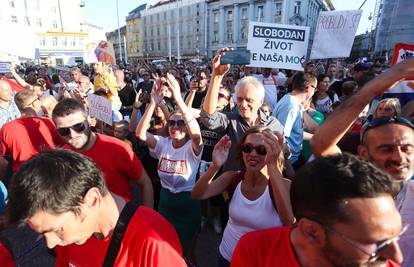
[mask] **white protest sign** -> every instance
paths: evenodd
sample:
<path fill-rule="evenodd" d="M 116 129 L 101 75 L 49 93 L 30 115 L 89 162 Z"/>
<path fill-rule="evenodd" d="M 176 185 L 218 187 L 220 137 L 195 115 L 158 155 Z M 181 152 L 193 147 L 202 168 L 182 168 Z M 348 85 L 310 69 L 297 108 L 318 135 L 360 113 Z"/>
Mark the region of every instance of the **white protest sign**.
<path fill-rule="evenodd" d="M 310 58 L 315 59 L 333 58 L 342 57 L 349 57 L 362 13 L 362 10 L 352 10 L 350 11 L 324 11 L 320 12 L 317 23 L 315 36 L 313 42 Z"/>
<path fill-rule="evenodd" d="M 305 60 L 308 46 L 309 34 L 309 27 L 298 26 L 256 22 L 250 21 L 249 24 L 249 31 L 247 49 L 251 50 L 251 62 L 249 66 L 258 67 L 279 68 L 297 70 L 303 70 L 302 64 Z"/>
<path fill-rule="evenodd" d="M 112 125 L 112 110 L 111 101 L 109 100 L 104 97 L 93 94 L 88 94 L 89 108 L 89 116 L 90 116 L 97 119 L 102 121 L 110 125 Z"/>
<path fill-rule="evenodd" d="M 0 73 L 10 73 L 10 63 L 6 62 L 0 62 Z"/>

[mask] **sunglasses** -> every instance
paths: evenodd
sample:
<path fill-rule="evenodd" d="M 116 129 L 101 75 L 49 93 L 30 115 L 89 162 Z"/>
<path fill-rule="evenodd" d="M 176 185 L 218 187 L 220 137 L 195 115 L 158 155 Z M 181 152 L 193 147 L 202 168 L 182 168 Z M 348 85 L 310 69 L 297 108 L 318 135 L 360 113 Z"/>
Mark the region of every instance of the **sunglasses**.
<path fill-rule="evenodd" d="M 176 125 L 178 126 L 176 127 L 183 128 L 185 127 L 185 123 L 184 120 L 168 120 L 168 127 L 173 127 Z"/>
<path fill-rule="evenodd" d="M 226 98 L 224 99 L 229 100 L 229 96 L 225 95 L 226 94 L 219 93 L 218 96 L 220 98 Z"/>
<path fill-rule="evenodd" d="M 398 117 L 394 116 L 395 117 L 382 117 L 374 119 L 368 120 L 363 126 L 363 128 L 361 132 L 360 139 L 361 144 L 362 144 L 367 131 L 374 128 L 384 125 L 392 123 L 401 124 L 406 126 L 414 130 L 414 126 L 412 122 L 411 121 L 407 119 L 402 117 Z"/>
<path fill-rule="evenodd" d="M 248 154 L 250 154 L 254 149 L 258 155 L 262 155 L 263 156 L 267 154 L 267 152 L 265 146 L 263 145 L 254 146 L 248 143 L 247 144 L 243 144 L 241 147 L 242 152 Z"/>
<path fill-rule="evenodd" d="M 86 127 L 85 122 L 87 121 L 84 121 L 73 125 L 69 127 L 67 127 L 57 128 L 57 131 L 60 136 L 66 136 L 70 135 L 71 131 L 69 130 L 72 129 L 76 132 L 79 133 L 83 133 L 81 132 L 85 131 Z"/>

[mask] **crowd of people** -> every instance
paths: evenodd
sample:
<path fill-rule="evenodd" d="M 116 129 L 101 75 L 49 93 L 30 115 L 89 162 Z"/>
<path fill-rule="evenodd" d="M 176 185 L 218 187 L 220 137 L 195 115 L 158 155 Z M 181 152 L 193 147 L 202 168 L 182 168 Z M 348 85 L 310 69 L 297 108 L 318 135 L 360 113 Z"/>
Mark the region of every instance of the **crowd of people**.
<path fill-rule="evenodd" d="M 0 78 L 0 266 L 198 266 L 195 250 L 200 230 L 211 225 L 218 235 L 222 235 L 217 258 L 210 259 L 210 266 L 311 266 L 414 266 L 414 229 L 408 226 L 414 222 L 414 145 L 413 102 L 402 102 L 397 98 L 385 98 L 384 93 L 396 83 L 414 77 L 414 58 L 390 67 L 384 62 L 309 61 L 304 64 L 304 71 L 295 71 L 220 64 L 221 53 L 230 49 L 222 48 L 210 62 L 200 63 L 189 62 L 154 65 L 147 63 L 109 65 L 101 62 L 67 68 L 21 65 L 11 67 L 10 73 Z M 89 115 L 91 93 L 111 102 L 112 125 Z"/>

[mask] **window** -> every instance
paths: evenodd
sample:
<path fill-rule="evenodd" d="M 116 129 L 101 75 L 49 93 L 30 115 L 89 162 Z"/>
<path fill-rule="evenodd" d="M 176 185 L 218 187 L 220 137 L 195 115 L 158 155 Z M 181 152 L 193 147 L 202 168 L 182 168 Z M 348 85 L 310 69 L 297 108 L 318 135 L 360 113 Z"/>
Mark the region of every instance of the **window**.
<path fill-rule="evenodd" d="M 214 12 L 214 23 L 218 23 L 219 21 L 219 16 L 218 12 Z"/>
<path fill-rule="evenodd" d="M 161 50 L 161 44 L 162 43 L 158 42 L 158 50 Z"/>
<path fill-rule="evenodd" d="M 71 46 L 76 46 L 76 42 L 75 44 L 76 39 L 74 38 L 72 38 L 71 41 Z"/>
<path fill-rule="evenodd" d="M 197 26 L 199 24 L 199 20 L 197 20 L 196 22 Z"/>
<path fill-rule="evenodd" d="M 12 8 L 14 8 L 15 7 L 14 0 L 10 0 L 9 2 L 9 6 Z"/>
<path fill-rule="evenodd" d="M 37 25 L 38 27 L 42 27 L 42 23 L 41 18 L 37 18 Z"/>
<path fill-rule="evenodd" d="M 228 31 L 227 34 L 227 40 L 228 42 L 232 42 L 233 40 L 232 35 L 232 31 Z"/>
<path fill-rule="evenodd" d="M 67 46 L 67 37 L 62 37 L 62 38 L 61 42 L 62 46 Z"/>
<path fill-rule="evenodd" d="M 32 25 L 30 23 L 30 19 L 27 15 L 25 18 L 25 24 L 29 26 Z"/>
<path fill-rule="evenodd" d="M 227 21 L 232 21 L 233 19 L 233 14 L 232 10 L 229 10 L 227 13 Z"/>
<path fill-rule="evenodd" d="M 11 16 L 11 22 L 13 23 L 17 23 L 18 21 L 17 20 L 17 16 Z"/>
<path fill-rule="evenodd" d="M 214 31 L 213 34 L 213 43 L 218 43 L 218 31 Z"/>
<path fill-rule="evenodd" d="M 294 14 L 300 14 L 301 1 L 295 1 L 294 8 Z"/>
<path fill-rule="evenodd" d="M 46 44 L 46 38 L 45 37 L 41 37 L 39 40 L 39 45 L 41 46 L 45 46 Z"/>
<path fill-rule="evenodd" d="M 277 4 L 276 2 L 276 10 L 275 15 L 277 16 L 281 16 L 282 14 L 282 3 L 278 2 Z"/>
<path fill-rule="evenodd" d="M 57 37 L 52 37 L 52 44 L 53 46 L 57 46 L 57 44 L 58 40 L 57 42 Z"/>
<path fill-rule="evenodd" d="M 242 13 L 241 11 L 242 15 L 242 19 L 244 20 L 247 19 L 247 8 L 242 8 Z"/>
<path fill-rule="evenodd" d="M 53 22 L 53 29 L 57 29 L 58 27 L 57 22 L 55 19 Z"/>
<path fill-rule="evenodd" d="M 35 0 L 35 8 L 38 10 L 40 10 L 40 0 Z"/>
<path fill-rule="evenodd" d="M 57 11 L 57 10 L 56 6 L 51 6 L 51 11 L 52 13 L 56 13 Z"/>
<path fill-rule="evenodd" d="M 264 7 L 262 6 L 258 6 L 257 9 L 257 21 L 259 22 L 263 22 L 264 18 L 264 12 L 263 14 Z"/>

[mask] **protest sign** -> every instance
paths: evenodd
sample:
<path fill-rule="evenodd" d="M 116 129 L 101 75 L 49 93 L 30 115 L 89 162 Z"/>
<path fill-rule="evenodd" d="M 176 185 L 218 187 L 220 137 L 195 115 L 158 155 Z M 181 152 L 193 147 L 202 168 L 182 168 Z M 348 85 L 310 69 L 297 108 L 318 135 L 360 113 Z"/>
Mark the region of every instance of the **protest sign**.
<path fill-rule="evenodd" d="M 92 42 L 87 42 L 84 47 L 84 59 L 86 63 L 90 63 L 103 62 L 110 64 L 115 64 L 116 62 L 114 49 L 112 43 L 105 41 L 101 41 L 97 42 L 91 41 Z"/>
<path fill-rule="evenodd" d="M 6 62 L 0 62 L 0 73 L 8 73 L 12 72 L 10 70 L 10 63 Z"/>
<path fill-rule="evenodd" d="M 302 64 L 305 60 L 308 46 L 309 34 L 309 27 L 298 26 L 256 22 L 250 21 L 249 26 L 249 31 L 247 49 L 251 50 L 251 62 L 249 66 L 258 67 L 279 68 L 297 70 L 303 70 Z"/>
<path fill-rule="evenodd" d="M 392 60 L 392 65 L 394 65 L 409 58 L 414 57 L 414 45 L 410 44 L 397 43 L 395 46 L 394 53 L 393 62 Z"/>
<path fill-rule="evenodd" d="M 319 15 L 312 47 L 310 58 L 313 59 L 336 58 L 341 57 L 349 57 L 362 13 L 362 10 L 352 10 L 350 11 L 322 11 Z"/>
<path fill-rule="evenodd" d="M 89 110 L 89 115 L 92 117 L 102 121 L 110 125 L 112 125 L 112 110 L 111 101 L 101 96 L 100 96 L 93 94 L 88 94 Z"/>

